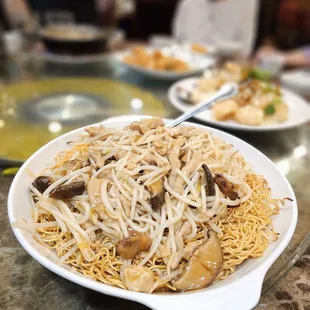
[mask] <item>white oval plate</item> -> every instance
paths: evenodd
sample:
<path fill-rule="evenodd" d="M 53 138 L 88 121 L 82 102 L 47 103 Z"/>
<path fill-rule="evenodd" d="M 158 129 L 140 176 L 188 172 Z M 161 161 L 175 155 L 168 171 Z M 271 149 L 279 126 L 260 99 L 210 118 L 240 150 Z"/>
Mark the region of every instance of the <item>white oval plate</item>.
<path fill-rule="evenodd" d="M 202 73 L 204 69 L 211 67 L 215 64 L 215 58 L 211 56 L 201 55 L 196 53 L 192 53 L 184 50 L 177 49 L 174 53 L 175 57 L 187 62 L 192 70 L 180 73 L 176 72 L 171 72 L 155 70 L 144 68 L 140 66 L 128 64 L 124 61 L 124 57 L 130 54 L 131 52 L 130 50 L 118 53 L 114 53 L 113 58 L 124 66 L 142 75 L 152 78 L 160 79 L 165 80 L 176 80 L 180 79 L 194 75 L 198 75 Z M 147 48 L 148 52 L 152 50 L 151 48 Z M 169 53 L 170 48 L 167 48 Z"/>
<path fill-rule="evenodd" d="M 282 130 L 300 126 L 310 120 L 310 107 L 309 103 L 302 98 L 296 94 L 284 88 L 281 88 L 284 97 L 284 101 L 288 104 L 289 108 L 289 116 L 287 120 L 283 122 L 265 125 L 255 126 L 242 125 L 234 121 L 218 121 L 213 118 L 212 114 L 211 109 L 207 109 L 207 110 L 195 116 L 195 118 L 201 121 L 217 126 L 228 129 L 248 131 L 269 131 Z M 190 104 L 186 104 L 178 97 L 177 92 L 177 88 L 181 86 L 181 87 L 192 88 L 195 83 L 200 79 L 198 78 L 189 78 L 177 82 L 169 88 L 168 93 L 169 100 L 172 104 L 175 107 L 182 112 L 186 112 L 191 106 Z"/>
<path fill-rule="evenodd" d="M 196 125 L 198 127 L 206 128 L 214 135 L 233 145 L 253 167 L 255 172 L 265 176 L 272 190 L 272 197 L 291 197 L 294 202 L 287 202 L 285 206 L 281 208 L 281 213 L 273 218 L 273 223 L 276 231 L 280 233 L 279 238 L 276 242 L 270 244 L 262 257 L 246 261 L 231 275 L 226 279 L 201 290 L 187 293 L 149 294 L 138 293 L 110 286 L 93 280 L 75 272 L 66 265 L 58 263 L 55 254 L 35 241 L 31 233 L 17 228 L 12 228 L 17 239 L 28 253 L 41 264 L 58 275 L 78 284 L 102 293 L 142 303 L 155 310 L 186 310 L 190 308 L 197 310 L 205 310 L 207 305 L 208 310 L 245 310 L 252 309 L 257 303 L 260 297 L 262 284 L 265 274 L 269 268 L 282 252 L 288 244 L 293 235 L 297 221 L 297 205 L 294 193 L 289 183 L 270 160 L 256 149 L 236 137 L 212 128 Z M 31 221 L 32 217 L 31 213 L 32 209 L 28 194 L 28 186 L 34 180 L 29 174 L 29 170 L 38 175 L 53 159 L 59 152 L 68 149 L 67 142 L 78 138 L 84 129 L 81 128 L 61 136 L 50 142 L 39 150 L 26 161 L 15 177 L 10 190 L 8 200 L 8 211 L 10 223 L 24 220 Z M 142 116 L 125 116 L 109 119 L 101 123 L 106 127 L 123 127 Z"/>

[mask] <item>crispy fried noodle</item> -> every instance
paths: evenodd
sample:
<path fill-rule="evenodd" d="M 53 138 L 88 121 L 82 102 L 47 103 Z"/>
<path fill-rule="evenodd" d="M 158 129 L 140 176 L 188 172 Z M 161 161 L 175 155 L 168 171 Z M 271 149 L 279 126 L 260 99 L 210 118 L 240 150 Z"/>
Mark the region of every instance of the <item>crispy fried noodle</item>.
<path fill-rule="evenodd" d="M 55 252 L 61 261 L 84 275 L 107 284 L 130 290 L 150 293 L 161 291 L 182 291 L 202 288 L 225 278 L 247 259 L 262 256 L 269 243 L 276 240 L 278 235 L 273 229 L 271 217 L 279 212 L 280 200 L 271 198 L 271 191 L 265 178 L 254 173 L 251 167 L 233 147 L 201 128 L 189 127 L 166 128 L 160 119 L 155 118 L 133 123 L 123 129 L 110 129 L 102 127 L 88 127 L 79 139 L 68 143 L 68 149 L 57 156 L 54 163 L 43 171 L 29 186 L 30 199 L 33 207 L 33 223 L 19 222 L 14 226 L 32 231 L 37 241 Z"/>

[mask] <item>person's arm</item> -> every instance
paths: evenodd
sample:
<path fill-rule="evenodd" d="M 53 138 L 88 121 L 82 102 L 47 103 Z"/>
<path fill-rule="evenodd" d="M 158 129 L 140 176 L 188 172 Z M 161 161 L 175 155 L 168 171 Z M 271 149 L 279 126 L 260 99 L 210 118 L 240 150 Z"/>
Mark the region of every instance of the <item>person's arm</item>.
<path fill-rule="evenodd" d="M 259 64 L 265 56 L 279 56 L 283 58 L 283 62 L 284 66 L 293 67 L 310 67 L 310 45 L 298 49 L 285 52 L 274 48 L 274 47 L 261 47 L 255 57 L 254 62 L 255 64 Z"/>
<path fill-rule="evenodd" d="M 243 56 L 249 56 L 252 52 L 256 35 L 257 26 L 258 10 L 258 0 L 245 0 L 247 1 L 242 2 L 243 10 L 243 14 L 241 19 L 240 20 L 241 22 L 239 32 L 239 38 L 238 38 L 243 45 L 243 47 L 242 52 Z"/>
<path fill-rule="evenodd" d="M 303 48 L 295 50 L 290 52 L 284 53 L 283 54 L 285 58 L 285 63 L 287 66 L 294 67 L 309 67 L 310 65 L 310 45 Z"/>

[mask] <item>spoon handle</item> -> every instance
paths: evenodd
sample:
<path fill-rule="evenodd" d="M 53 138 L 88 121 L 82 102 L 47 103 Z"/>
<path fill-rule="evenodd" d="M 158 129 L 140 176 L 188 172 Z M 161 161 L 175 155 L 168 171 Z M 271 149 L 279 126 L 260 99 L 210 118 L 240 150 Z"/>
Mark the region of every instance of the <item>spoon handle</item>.
<path fill-rule="evenodd" d="M 197 114 L 202 112 L 217 102 L 226 99 L 228 99 L 236 95 L 238 91 L 238 87 L 237 84 L 233 83 L 227 83 L 222 86 L 218 92 L 206 100 L 194 106 L 177 118 L 170 123 L 165 126 L 168 127 L 174 127 L 178 125 L 184 121 Z"/>

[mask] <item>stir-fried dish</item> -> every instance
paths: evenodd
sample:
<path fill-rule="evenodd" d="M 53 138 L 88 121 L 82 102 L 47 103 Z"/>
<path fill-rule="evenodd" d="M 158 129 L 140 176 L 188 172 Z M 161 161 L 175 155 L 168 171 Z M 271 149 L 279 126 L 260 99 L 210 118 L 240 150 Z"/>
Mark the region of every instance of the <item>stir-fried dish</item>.
<path fill-rule="evenodd" d="M 122 129 L 99 127 L 88 127 L 79 139 L 68 143 L 68 149 L 59 154 L 52 165 L 47 168 L 29 184 L 30 199 L 33 207 L 33 223 L 14 223 L 18 227 L 31 230 L 36 240 L 56 253 L 62 263 L 69 265 L 76 271 L 101 282 L 129 290 L 149 293 L 161 291 L 184 291 L 203 288 L 215 281 L 224 279 L 246 260 L 262 256 L 269 243 L 276 240 L 278 235 L 273 229 L 271 216 L 279 212 L 280 200 L 271 198 L 271 190 L 263 176 L 256 175 L 250 166 L 233 146 L 217 138 L 202 128 L 183 126 L 168 129 L 158 117 L 133 123 Z"/>
<path fill-rule="evenodd" d="M 165 55 L 161 50 L 157 49 L 153 50 L 154 51 L 149 51 L 142 47 L 136 47 L 132 49 L 131 54 L 124 56 L 124 62 L 131 65 L 134 65 L 154 70 L 162 71 L 183 72 L 190 71 L 190 67 L 188 63 L 183 60 L 169 55 Z"/>
<path fill-rule="evenodd" d="M 188 101 L 194 104 L 198 103 L 216 92 L 225 82 L 233 81 L 241 83 L 237 96 L 232 99 L 222 101 L 212 107 L 212 115 L 216 120 L 223 121 L 233 120 L 241 124 L 255 126 L 265 124 L 278 123 L 287 120 L 288 116 L 288 105 L 284 102 L 282 94 L 279 87 L 268 82 L 255 79 L 247 79 L 249 74 L 248 69 L 233 63 L 227 63 L 222 69 L 215 71 L 211 74 L 204 77 L 199 80 L 189 95 Z"/>

